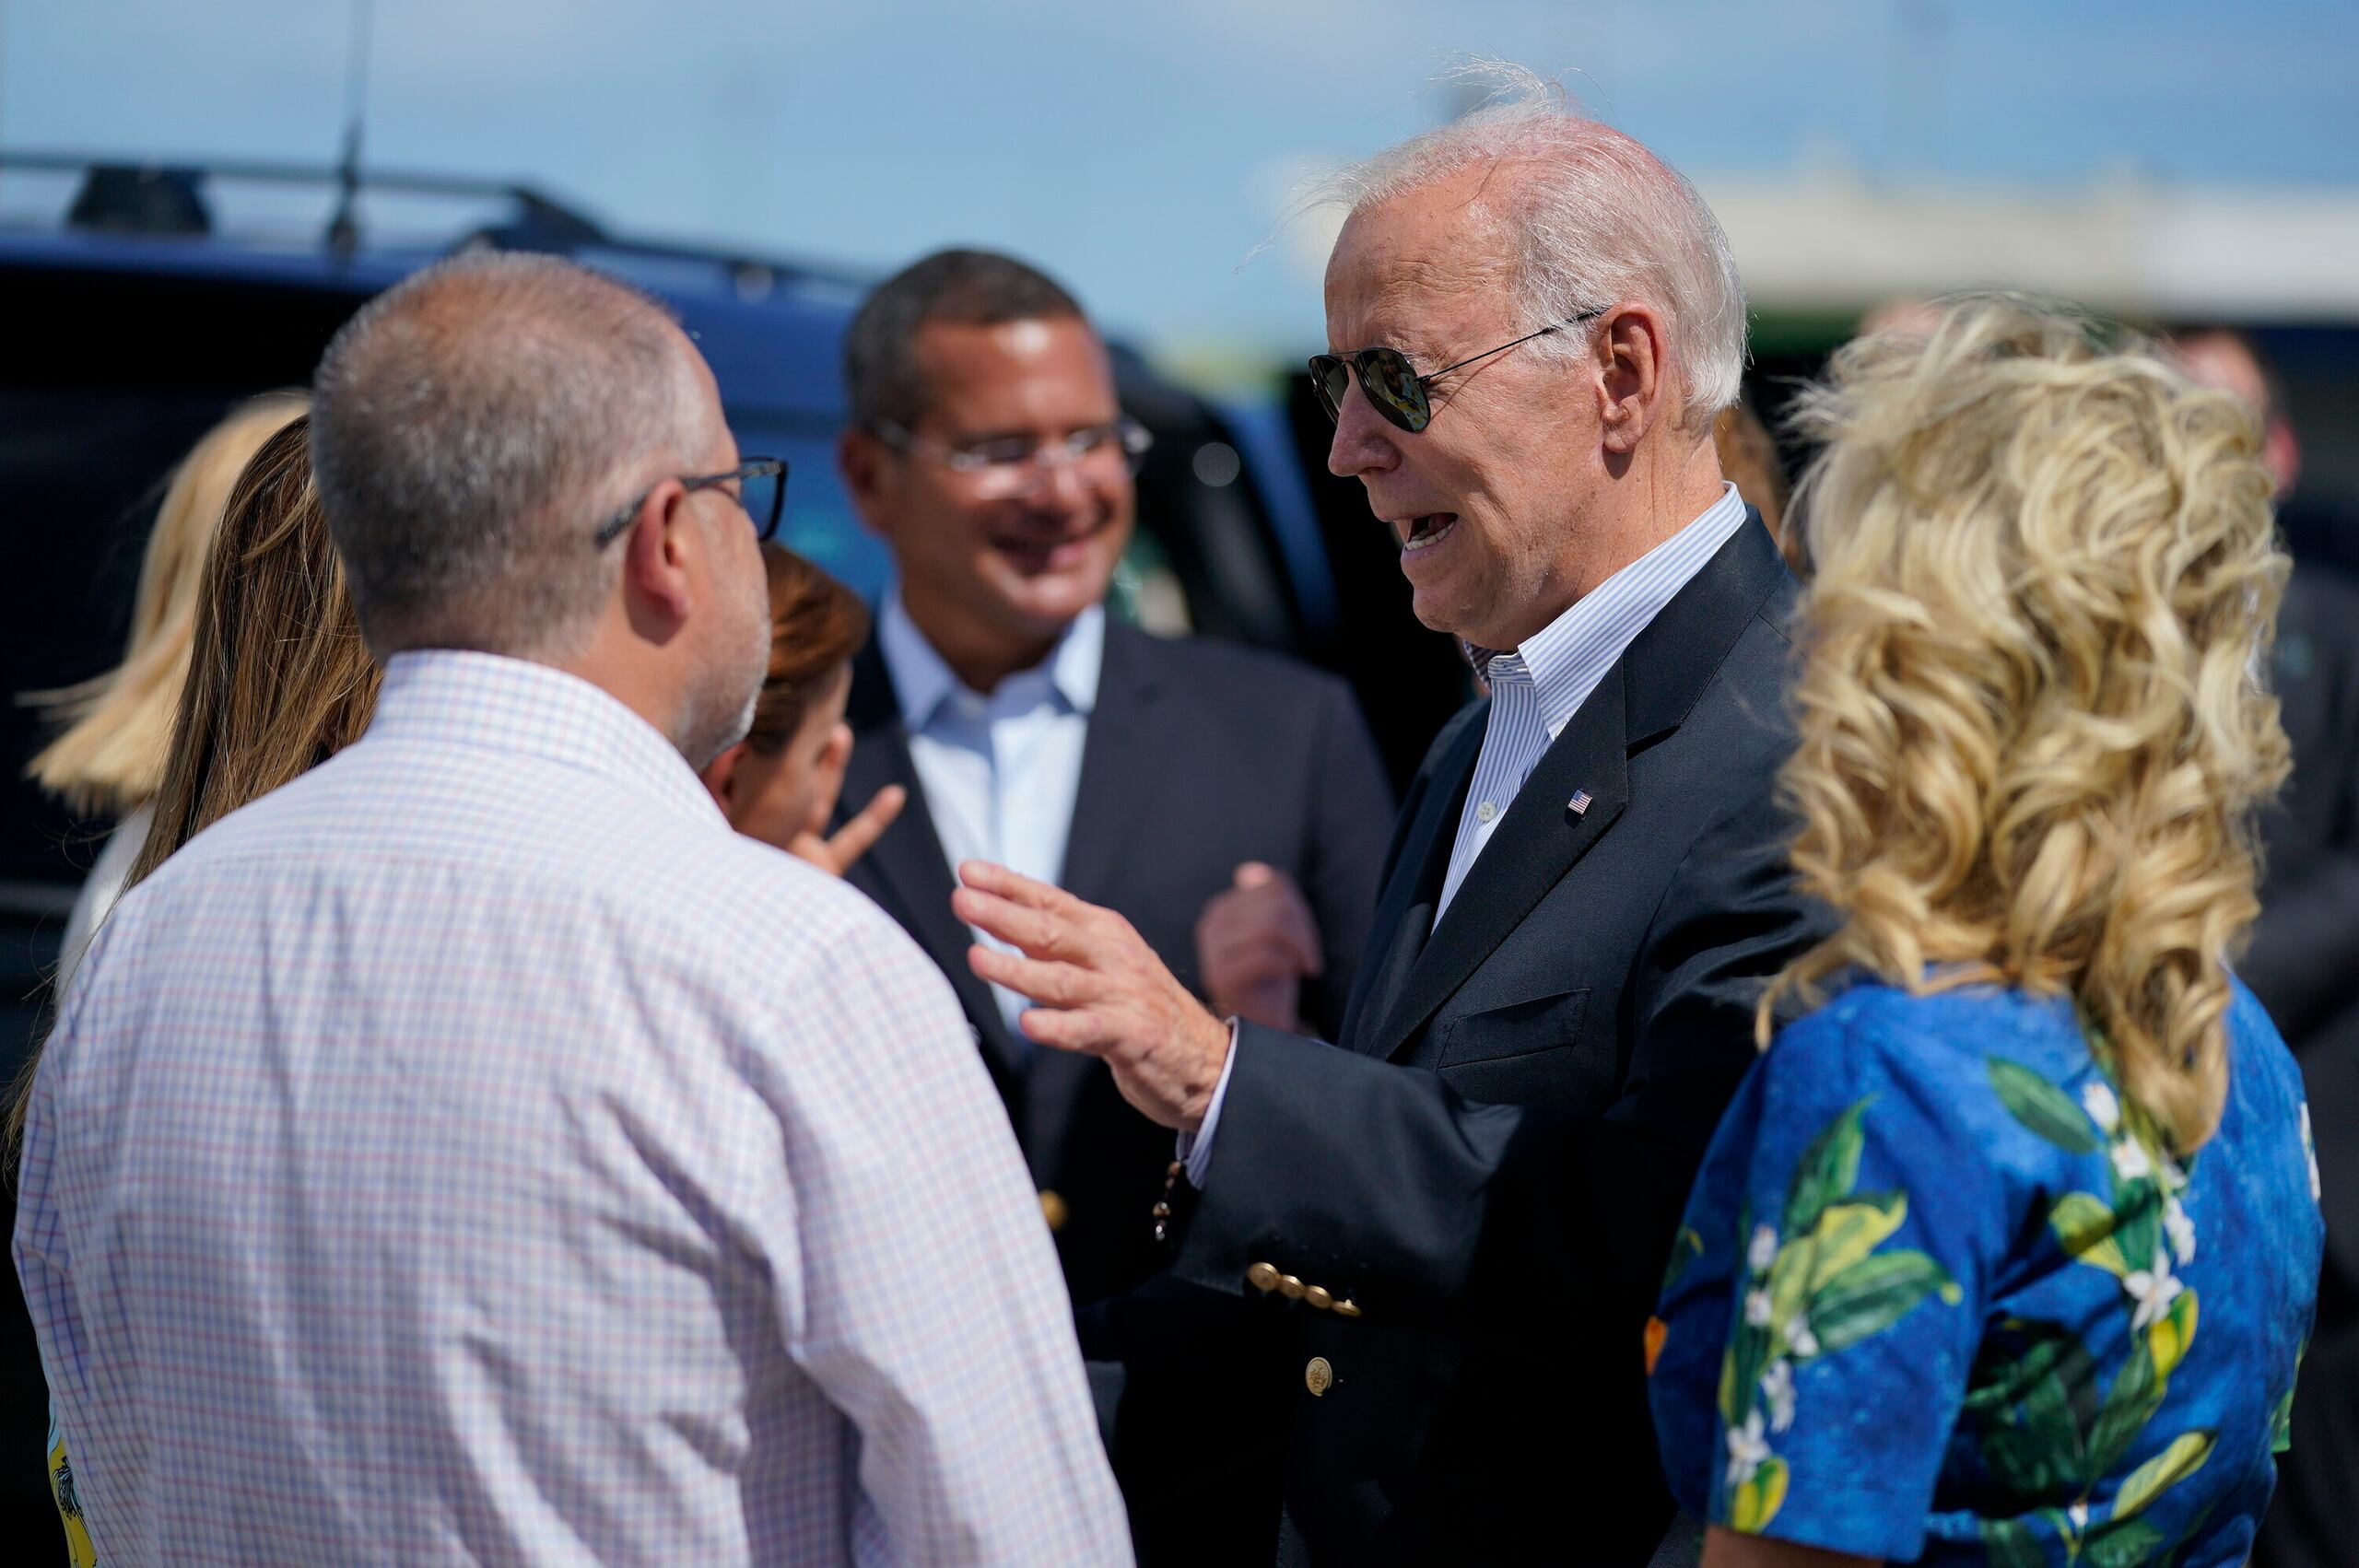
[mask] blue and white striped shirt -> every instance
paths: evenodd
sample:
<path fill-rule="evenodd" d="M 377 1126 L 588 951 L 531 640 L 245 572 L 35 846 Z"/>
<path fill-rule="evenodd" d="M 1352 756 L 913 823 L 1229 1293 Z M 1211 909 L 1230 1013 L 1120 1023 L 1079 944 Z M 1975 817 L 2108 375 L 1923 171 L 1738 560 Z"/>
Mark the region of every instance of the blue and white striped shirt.
<path fill-rule="evenodd" d="M 1482 749 L 1464 804 L 1436 916 L 1437 925 L 1532 769 L 1631 642 L 1725 544 L 1749 514 L 1733 484 L 1727 484 L 1719 499 L 1683 529 L 1601 583 L 1512 652 L 1493 654 L 1486 670 L 1492 700 Z"/>

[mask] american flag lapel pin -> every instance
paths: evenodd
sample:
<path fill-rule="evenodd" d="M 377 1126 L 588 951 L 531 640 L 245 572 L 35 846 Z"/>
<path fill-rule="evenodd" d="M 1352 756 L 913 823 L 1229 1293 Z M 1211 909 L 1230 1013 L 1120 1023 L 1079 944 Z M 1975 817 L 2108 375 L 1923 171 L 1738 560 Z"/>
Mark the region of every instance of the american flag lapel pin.
<path fill-rule="evenodd" d="M 1584 815 L 1591 802 L 1591 797 L 1586 790 L 1577 790 L 1567 802 L 1569 810 L 1576 815 Z"/>

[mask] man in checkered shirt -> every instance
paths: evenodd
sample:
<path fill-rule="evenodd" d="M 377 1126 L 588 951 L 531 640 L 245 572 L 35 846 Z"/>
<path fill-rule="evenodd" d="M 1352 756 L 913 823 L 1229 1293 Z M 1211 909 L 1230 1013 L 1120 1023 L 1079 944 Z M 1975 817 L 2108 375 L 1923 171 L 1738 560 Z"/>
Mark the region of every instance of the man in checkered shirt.
<path fill-rule="evenodd" d="M 447 263 L 390 291 L 344 329 L 320 367 L 312 433 L 321 491 L 385 686 L 373 727 L 348 751 L 198 837 L 119 906 L 64 1002 L 29 1108 L 15 1254 L 100 1562 L 1128 1562 L 1122 1512 L 1101 1453 L 1054 1258 L 1017 1151 L 947 985 L 894 923 L 838 883 L 729 829 L 693 769 L 743 733 L 769 657 L 769 615 L 746 472 L 701 357 L 656 305 L 566 262 L 511 256 Z"/>

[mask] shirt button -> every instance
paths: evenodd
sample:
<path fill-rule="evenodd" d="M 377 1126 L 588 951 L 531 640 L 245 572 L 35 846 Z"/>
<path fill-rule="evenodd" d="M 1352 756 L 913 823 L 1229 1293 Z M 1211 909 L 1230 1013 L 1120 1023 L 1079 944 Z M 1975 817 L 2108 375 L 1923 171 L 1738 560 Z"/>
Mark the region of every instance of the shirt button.
<path fill-rule="evenodd" d="M 1305 1382 L 1309 1392 L 1314 1397 L 1322 1397 L 1333 1386 L 1334 1376 L 1331 1364 L 1324 1357 L 1314 1357 L 1306 1364 Z"/>
<path fill-rule="evenodd" d="M 1496 809 L 1493 802 L 1485 800 L 1478 806 L 1476 815 L 1480 823 L 1488 824 L 1494 820 L 1496 814 Z"/>

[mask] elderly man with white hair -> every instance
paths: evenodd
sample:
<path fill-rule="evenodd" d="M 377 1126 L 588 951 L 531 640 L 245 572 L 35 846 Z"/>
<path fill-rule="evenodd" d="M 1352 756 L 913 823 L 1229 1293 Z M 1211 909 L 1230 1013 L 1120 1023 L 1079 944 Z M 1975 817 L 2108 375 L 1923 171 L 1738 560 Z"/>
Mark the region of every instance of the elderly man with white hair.
<path fill-rule="evenodd" d="M 1771 778 L 1790 743 L 1780 703 L 1794 584 L 1764 527 L 1718 470 L 1712 420 L 1739 395 L 1744 303 L 1724 235 L 1690 184 L 1633 139 L 1568 111 L 1539 80 L 1513 71 L 1502 99 L 1340 177 L 1349 210 L 1325 278 L 1330 345 L 1311 366 L 1336 424 L 1329 467 L 1363 481 L 1374 516 L 1395 535 L 1419 620 L 1466 639 L 1491 690 L 1442 730 L 1404 802 L 1364 967 L 1334 1045 L 1214 1018 L 1159 966 L 1120 919 L 992 865 L 964 867 L 960 914 L 1022 951 L 973 950 L 977 973 L 1037 1000 L 1023 1026 L 1040 1044 L 1102 1056 L 1135 1106 L 1182 1134 L 1160 1223 L 1175 1241 L 1174 1280 L 1243 1295 L 1294 1348 L 1270 1380 L 1290 1407 L 1238 1411 L 1239 1436 L 1269 1419 L 1291 1425 L 1276 1550 L 1282 1562 L 1649 1562 L 1672 1519 L 1645 1410 L 1645 1324 L 1697 1161 L 1753 1053 L 1751 1016 L 1761 981 L 1825 931 L 1825 918 L 1792 890 Z M 1119 1346 L 1138 1386 L 1204 1352 L 1139 1333 Z"/>

